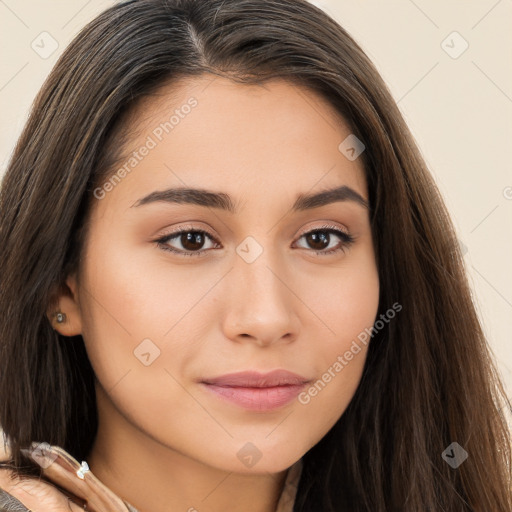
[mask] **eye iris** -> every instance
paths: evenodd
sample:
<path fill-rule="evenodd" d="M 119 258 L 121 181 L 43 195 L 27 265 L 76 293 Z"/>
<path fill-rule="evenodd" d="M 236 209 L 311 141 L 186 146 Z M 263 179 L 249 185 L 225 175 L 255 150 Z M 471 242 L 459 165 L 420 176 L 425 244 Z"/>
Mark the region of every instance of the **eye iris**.
<path fill-rule="evenodd" d="M 315 231 L 317 232 L 312 232 L 306 235 L 308 243 L 313 248 L 318 250 L 325 249 L 329 244 L 329 234 L 325 231 Z"/>
<path fill-rule="evenodd" d="M 188 232 L 181 235 L 181 241 L 182 245 L 185 249 L 193 251 L 201 248 L 204 243 L 204 234 L 199 232 Z"/>

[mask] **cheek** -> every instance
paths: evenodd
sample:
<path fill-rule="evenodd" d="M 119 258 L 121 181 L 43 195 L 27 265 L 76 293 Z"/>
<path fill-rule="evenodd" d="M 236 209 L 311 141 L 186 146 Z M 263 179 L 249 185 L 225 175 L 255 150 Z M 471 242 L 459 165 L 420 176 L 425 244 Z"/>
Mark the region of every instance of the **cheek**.
<path fill-rule="evenodd" d="M 378 309 L 380 288 L 378 273 L 371 245 L 366 241 L 345 256 L 336 266 L 319 266 L 312 274 L 297 269 L 298 275 L 302 276 L 297 282 L 296 292 L 314 315 L 310 315 L 309 327 L 314 328 L 317 334 L 313 336 L 328 354 L 332 356 L 332 350 L 343 350 L 346 345 L 360 333 L 373 325 Z"/>
<path fill-rule="evenodd" d="M 202 340 L 206 338 L 206 329 L 216 321 L 216 315 L 207 316 L 212 309 L 204 299 L 219 277 L 205 266 L 203 271 L 198 271 L 198 265 L 173 265 L 154 248 L 142 251 L 124 249 L 123 240 L 117 238 L 115 230 L 110 238 L 100 233 L 91 245 L 85 260 L 80 301 L 83 323 L 83 336 L 89 358 L 98 379 L 106 391 L 119 387 L 134 385 L 128 394 L 129 400 L 135 403 L 144 402 L 146 382 L 154 398 L 158 399 L 158 389 L 170 389 L 179 394 L 179 386 L 171 379 L 170 374 L 180 373 L 197 354 Z"/>
<path fill-rule="evenodd" d="M 374 295 L 374 289 L 370 295 L 368 291 L 359 303 L 352 303 L 353 308 L 347 307 L 334 309 L 332 316 L 325 316 L 335 334 L 316 338 L 314 352 L 310 352 L 309 357 L 314 363 L 315 380 L 298 396 L 297 407 L 311 435 L 313 444 L 319 441 L 331 428 L 342 415 L 354 396 L 360 382 L 365 363 L 373 325 L 378 306 L 378 300 Z"/>
<path fill-rule="evenodd" d="M 308 432 L 308 442 L 312 446 L 319 442 L 336 423 L 346 410 L 356 391 L 361 378 L 367 351 L 367 347 L 361 346 L 357 354 L 352 354 L 350 362 L 344 356 L 346 345 L 340 350 L 324 351 L 325 359 L 317 379 L 313 382 L 298 395 L 296 408 L 294 412 L 295 420 L 299 420 L 299 428 Z"/>
<path fill-rule="evenodd" d="M 207 289 L 205 281 L 189 276 L 183 268 L 177 267 L 172 271 L 168 264 L 166 269 L 157 264 L 150 267 L 133 251 L 121 252 L 105 245 L 103 250 L 98 247 L 92 249 L 91 254 L 101 254 L 101 262 L 93 258 L 86 260 L 83 299 L 81 306 L 83 318 L 83 336 L 89 359 L 99 383 L 109 401 L 113 402 L 133 424 L 141 424 L 149 431 L 155 430 L 155 418 L 159 418 L 166 427 L 161 430 L 173 432 L 180 429 L 179 422 L 183 415 L 200 416 L 202 411 L 182 386 L 182 369 L 197 356 L 197 348 L 190 340 L 201 339 L 201 334 L 196 333 L 197 322 L 193 322 L 193 315 L 187 315 Z M 180 415 L 175 414 L 176 407 L 180 411 Z"/>
<path fill-rule="evenodd" d="M 310 429 L 319 435 L 318 441 L 340 417 L 353 397 L 360 382 L 379 304 L 379 283 L 378 274 L 372 251 L 361 251 L 358 256 L 342 264 L 334 273 L 337 279 L 333 279 L 333 272 L 317 274 L 315 281 L 304 282 L 301 293 L 311 310 L 315 312 L 318 318 L 310 323 L 310 329 L 306 337 L 314 340 L 314 353 L 310 353 L 310 360 L 314 362 L 317 380 L 298 397 L 298 402 L 304 409 L 310 423 Z"/>

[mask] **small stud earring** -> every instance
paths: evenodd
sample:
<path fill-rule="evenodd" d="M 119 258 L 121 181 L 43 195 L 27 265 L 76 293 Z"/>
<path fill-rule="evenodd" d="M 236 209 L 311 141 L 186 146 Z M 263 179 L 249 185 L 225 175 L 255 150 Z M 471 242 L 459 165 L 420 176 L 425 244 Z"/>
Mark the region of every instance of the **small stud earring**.
<path fill-rule="evenodd" d="M 58 312 L 55 314 L 57 323 L 63 323 L 66 321 L 66 317 L 65 313 L 59 312 Z"/>

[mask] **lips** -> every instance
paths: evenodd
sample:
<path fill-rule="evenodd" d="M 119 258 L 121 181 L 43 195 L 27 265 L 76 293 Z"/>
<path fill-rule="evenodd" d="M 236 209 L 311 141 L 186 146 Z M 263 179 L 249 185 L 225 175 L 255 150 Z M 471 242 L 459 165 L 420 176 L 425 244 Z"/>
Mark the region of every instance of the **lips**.
<path fill-rule="evenodd" d="M 309 381 L 304 377 L 295 373 L 284 370 L 276 370 L 264 374 L 252 371 L 229 374 L 218 377 L 203 379 L 200 383 L 203 388 L 217 398 L 248 410 L 258 412 L 271 412 L 293 402 Z"/>
<path fill-rule="evenodd" d="M 262 388 L 282 386 L 301 385 L 310 381 L 308 379 L 295 373 L 284 370 L 276 370 L 263 374 L 255 371 L 240 372 L 202 380 L 203 383 L 219 386 L 229 387 Z"/>

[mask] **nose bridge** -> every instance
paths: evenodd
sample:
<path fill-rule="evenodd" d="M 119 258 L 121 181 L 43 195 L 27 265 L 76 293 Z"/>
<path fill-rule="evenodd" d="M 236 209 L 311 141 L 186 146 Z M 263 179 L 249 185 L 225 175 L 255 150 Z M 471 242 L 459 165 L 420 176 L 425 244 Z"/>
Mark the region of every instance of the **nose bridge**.
<path fill-rule="evenodd" d="M 234 266 L 233 276 L 245 292 L 252 296 L 251 301 L 254 299 L 260 299 L 263 304 L 272 302 L 285 300 L 286 288 L 282 282 L 284 278 L 284 266 L 282 260 L 278 259 L 277 251 L 269 246 L 270 237 L 265 238 L 266 241 L 258 242 L 254 237 L 247 237 L 236 249 L 237 254 Z"/>
<path fill-rule="evenodd" d="M 287 279 L 283 261 L 278 259 L 277 252 L 265 246 L 265 241 L 259 242 L 254 238 L 248 237 L 237 246 L 233 270 L 230 273 L 230 303 L 226 328 L 230 337 L 242 335 L 249 335 L 261 343 L 267 343 L 286 335 L 294 330 L 293 320 L 295 316 L 293 310 L 293 295 L 285 284 Z"/>

